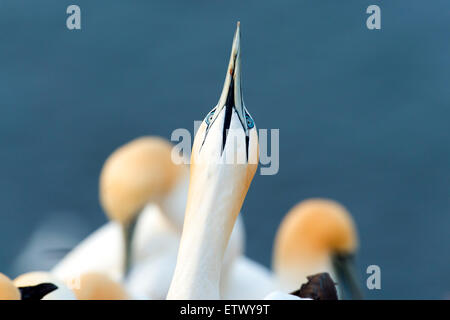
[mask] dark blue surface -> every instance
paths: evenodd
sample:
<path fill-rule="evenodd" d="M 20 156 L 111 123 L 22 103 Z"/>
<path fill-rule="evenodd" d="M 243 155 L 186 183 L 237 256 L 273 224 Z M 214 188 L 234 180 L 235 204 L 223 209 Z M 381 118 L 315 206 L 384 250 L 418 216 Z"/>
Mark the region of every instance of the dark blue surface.
<path fill-rule="evenodd" d="M 168 137 L 175 128 L 193 128 L 193 120 L 201 120 L 217 101 L 222 87 L 236 21 L 241 21 L 245 102 L 259 128 L 280 128 L 280 172 L 274 176 L 255 176 L 243 209 L 248 233 L 247 253 L 251 257 L 269 266 L 274 233 L 282 217 L 289 208 L 304 198 L 320 196 L 333 198 L 345 204 L 355 217 L 361 240 L 358 262 L 362 278 L 368 265 L 379 264 L 382 271 L 382 291 L 366 293 L 369 298 L 441 298 L 450 292 L 450 89 L 450 3 L 446 0 L 424 1 L 177 1 L 49 1 L 0 0 L 0 212 L 0 271 L 14 275 L 11 263 L 43 217 L 60 212 L 73 212 L 89 225 L 85 235 L 106 221 L 98 203 L 97 179 L 102 163 L 114 148 L 137 136 L 151 134 Z M 382 11 L 382 30 L 367 31 L 365 10 L 369 4 L 380 4 Z M 82 31 L 68 31 L 65 24 L 67 5 L 79 4 L 82 11 Z"/>

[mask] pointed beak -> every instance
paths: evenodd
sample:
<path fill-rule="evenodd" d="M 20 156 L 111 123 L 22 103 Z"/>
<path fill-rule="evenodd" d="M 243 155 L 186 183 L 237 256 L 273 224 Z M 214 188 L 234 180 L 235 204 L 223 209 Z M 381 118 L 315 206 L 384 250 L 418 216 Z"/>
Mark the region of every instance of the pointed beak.
<path fill-rule="evenodd" d="M 248 134 L 248 130 L 246 122 L 242 93 L 241 82 L 241 61 L 240 50 L 241 52 L 240 43 L 240 24 L 238 21 L 236 31 L 233 40 L 232 48 L 228 67 L 224 85 L 217 108 L 216 114 L 219 114 L 222 109 L 225 108 L 234 109 L 237 114 L 246 134 Z"/>
<path fill-rule="evenodd" d="M 58 288 L 57 286 L 51 283 L 43 283 L 35 286 L 31 286 L 21 287 L 18 288 L 21 294 L 21 300 L 41 300 L 43 297 L 52 292 Z"/>
<path fill-rule="evenodd" d="M 332 263 L 338 278 L 338 286 L 340 290 L 341 297 L 345 298 L 349 298 L 355 300 L 359 300 L 363 299 L 362 291 L 358 282 L 356 273 L 354 265 L 354 260 L 352 255 L 335 254 L 332 259 Z"/>

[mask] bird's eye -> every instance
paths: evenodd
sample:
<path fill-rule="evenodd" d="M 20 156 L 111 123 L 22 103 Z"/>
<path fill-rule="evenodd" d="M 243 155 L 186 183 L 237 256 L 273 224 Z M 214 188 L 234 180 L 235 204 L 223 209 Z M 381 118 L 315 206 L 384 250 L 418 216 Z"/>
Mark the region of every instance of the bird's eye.
<path fill-rule="evenodd" d="M 208 126 L 209 126 L 213 119 L 215 111 L 215 109 L 214 109 L 206 116 L 205 121 Z"/>
<path fill-rule="evenodd" d="M 246 112 L 246 114 L 245 115 L 248 129 L 252 129 L 254 126 L 254 122 L 250 115 Z"/>

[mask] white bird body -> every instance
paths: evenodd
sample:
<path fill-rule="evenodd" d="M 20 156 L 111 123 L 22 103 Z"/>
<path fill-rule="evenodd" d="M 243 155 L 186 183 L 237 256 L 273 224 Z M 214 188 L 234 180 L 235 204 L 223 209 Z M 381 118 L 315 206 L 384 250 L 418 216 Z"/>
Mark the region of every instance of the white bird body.
<path fill-rule="evenodd" d="M 57 264 L 52 268 L 50 272 L 60 279 L 64 279 L 88 271 L 93 271 L 104 272 L 115 279 L 120 279 L 121 254 L 117 252 L 122 252 L 121 234 L 120 226 L 114 222 L 108 222 L 88 236 L 73 249 Z"/>
<path fill-rule="evenodd" d="M 120 280 L 122 276 L 123 244 L 120 224 L 114 221 L 110 221 L 92 233 L 70 252 L 51 271 L 57 278 L 64 279 L 83 273 L 93 271 L 105 273 L 116 280 Z M 168 242 L 161 238 L 163 230 L 167 231 L 167 237 L 171 237 L 172 230 L 158 207 L 154 205 L 148 205 L 141 215 L 136 229 L 133 247 L 135 262 L 144 261 L 148 252 L 152 252 L 152 248 L 158 251 L 164 249 L 163 244 Z"/>
<path fill-rule="evenodd" d="M 144 297 L 151 300 L 164 300 L 169 289 L 170 283 L 175 267 L 177 253 L 177 249 L 172 249 L 164 253 L 154 257 L 150 257 L 133 267 L 125 281 L 125 285 L 128 290 L 136 295 Z M 175 245 L 178 246 L 178 240 Z"/>
<path fill-rule="evenodd" d="M 276 280 L 272 272 L 264 266 L 244 256 L 239 256 L 234 262 L 231 268 L 229 276 L 226 283 L 224 285 L 222 293 L 222 298 L 226 300 L 256 300 L 263 299 L 268 294 L 277 288 Z"/>
<path fill-rule="evenodd" d="M 150 244 L 145 248 L 146 253 L 145 258 L 139 260 L 132 268 L 125 282 L 127 289 L 137 295 L 146 297 L 152 300 L 161 300 L 166 298 L 175 268 L 180 240 L 182 234 L 172 230 L 168 230 L 158 229 L 153 236 Z M 238 219 L 233 229 L 224 257 L 221 279 L 221 284 L 225 286 L 230 280 L 230 274 L 235 266 L 235 261 L 242 256 L 244 243 L 244 228 L 242 220 Z"/>

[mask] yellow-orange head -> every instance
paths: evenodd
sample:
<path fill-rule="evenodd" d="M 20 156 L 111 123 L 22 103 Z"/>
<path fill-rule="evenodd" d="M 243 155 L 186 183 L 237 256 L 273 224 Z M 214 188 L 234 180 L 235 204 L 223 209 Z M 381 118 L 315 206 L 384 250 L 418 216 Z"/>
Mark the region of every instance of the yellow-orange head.
<path fill-rule="evenodd" d="M 356 229 L 352 217 L 344 207 L 335 201 L 324 199 L 309 199 L 300 203 L 290 210 L 283 220 L 278 230 L 274 244 L 273 267 L 284 286 L 292 285 L 294 289 L 300 284 L 306 280 L 306 276 L 320 272 L 331 272 L 331 259 L 334 254 L 348 255 L 354 253 L 358 244 Z"/>
<path fill-rule="evenodd" d="M 106 161 L 103 167 L 100 177 L 100 202 L 109 218 L 124 224 L 129 222 L 144 208 L 146 204 L 152 201 L 158 202 L 174 187 L 180 174 L 185 170 L 184 166 L 175 164 L 171 159 L 172 144 L 163 138 L 155 137 L 141 137 L 130 142 L 114 151 Z"/>

